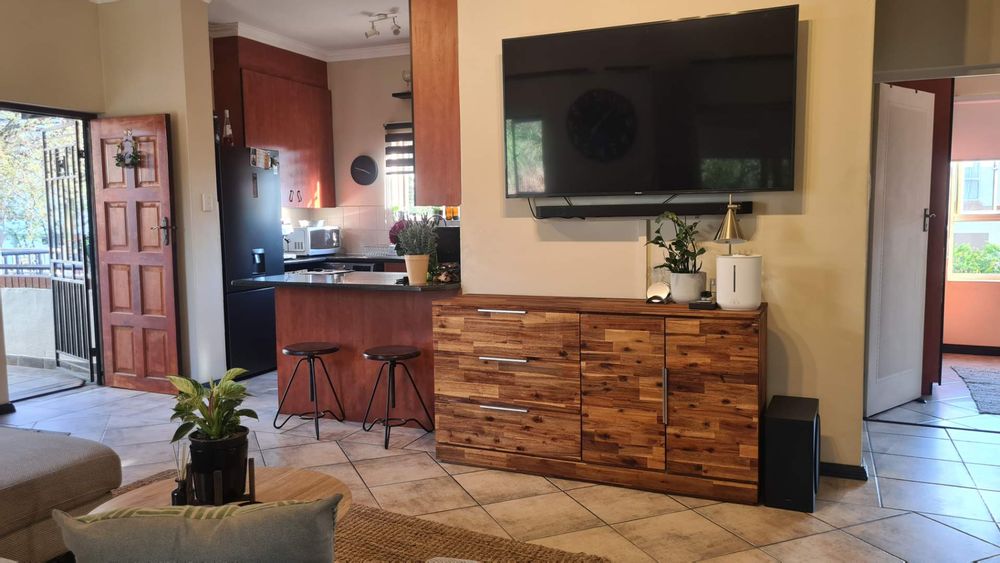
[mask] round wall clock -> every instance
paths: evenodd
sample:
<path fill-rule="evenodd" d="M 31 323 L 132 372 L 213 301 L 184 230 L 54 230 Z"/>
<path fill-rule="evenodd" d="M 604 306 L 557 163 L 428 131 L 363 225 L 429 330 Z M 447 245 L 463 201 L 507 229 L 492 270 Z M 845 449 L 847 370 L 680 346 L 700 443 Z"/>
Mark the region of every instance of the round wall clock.
<path fill-rule="evenodd" d="M 567 116 L 567 130 L 571 143 L 586 158 L 603 162 L 611 161 L 619 158 L 628 152 L 635 140 L 637 125 L 637 120 L 633 104 L 624 96 L 609 89 L 592 89 L 579 96 L 570 106 Z"/>
<path fill-rule="evenodd" d="M 353 160 L 351 166 L 351 175 L 354 181 L 360 185 L 368 186 L 374 183 L 378 176 L 378 166 L 375 160 L 371 157 L 367 155 L 360 155 Z"/>

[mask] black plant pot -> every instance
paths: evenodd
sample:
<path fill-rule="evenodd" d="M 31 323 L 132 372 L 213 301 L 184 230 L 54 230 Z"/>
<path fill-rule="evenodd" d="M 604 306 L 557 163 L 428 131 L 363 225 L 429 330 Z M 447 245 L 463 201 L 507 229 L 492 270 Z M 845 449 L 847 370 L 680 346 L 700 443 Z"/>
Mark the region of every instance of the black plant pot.
<path fill-rule="evenodd" d="M 241 500 L 245 492 L 248 452 L 248 429 L 241 426 L 239 432 L 232 437 L 219 440 L 207 440 L 200 438 L 198 432 L 190 434 L 191 476 L 193 480 L 194 499 L 188 499 L 189 504 L 216 505 Z M 215 499 L 214 481 L 214 471 L 221 471 L 222 481 L 222 501 Z"/>

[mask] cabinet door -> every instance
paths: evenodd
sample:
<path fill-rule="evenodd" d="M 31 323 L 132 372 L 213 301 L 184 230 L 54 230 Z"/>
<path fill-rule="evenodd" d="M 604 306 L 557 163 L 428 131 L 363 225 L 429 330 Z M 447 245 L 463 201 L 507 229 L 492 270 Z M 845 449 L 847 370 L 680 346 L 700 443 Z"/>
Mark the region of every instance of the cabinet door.
<path fill-rule="evenodd" d="M 760 414 L 760 400 L 759 323 L 755 320 L 668 319 L 665 337 L 667 372 L 666 468 L 668 472 L 751 482 L 758 482 L 758 449 Z"/>
<path fill-rule="evenodd" d="M 461 174 L 457 32 L 457 0 L 410 0 L 411 60 L 413 83 L 413 98 L 415 197 L 416 205 L 461 205 Z"/>
<path fill-rule="evenodd" d="M 282 205 L 288 207 L 331 207 L 335 205 L 334 196 L 331 102 L 329 90 L 245 69 L 242 74 L 246 146 L 279 150 L 279 171 L 282 193 Z"/>
<path fill-rule="evenodd" d="M 663 413 L 664 319 L 655 317 L 586 314 L 581 316 L 582 457 L 584 461 L 634 468 L 663 470 L 665 461 Z"/>

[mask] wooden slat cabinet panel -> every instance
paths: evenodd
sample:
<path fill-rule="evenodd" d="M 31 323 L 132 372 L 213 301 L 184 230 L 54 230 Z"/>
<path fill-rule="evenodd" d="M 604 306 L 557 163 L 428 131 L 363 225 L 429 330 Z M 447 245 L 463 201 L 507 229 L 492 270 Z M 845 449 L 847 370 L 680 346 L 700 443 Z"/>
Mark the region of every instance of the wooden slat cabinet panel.
<path fill-rule="evenodd" d="M 332 106 L 328 89 L 244 69 L 242 73 L 242 83 L 244 111 L 243 116 L 247 146 L 275 149 L 279 151 L 279 172 L 282 189 L 282 205 L 288 207 L 331 207 L 335 204 L 332 126 Z"/>
<path fill-rule="evenodd" d="M 584 461 L 627 467 L 662 471 L 665 467 L 665 432 L 663 420 L 664 319 L 629 315 L 583 314 L 581 320 L 582 456 Z"/>
<path fill-rule="evenodd" d="M 522 409 L 527 412 L 499 409 L 517 408 L 506 405 L 466 403 L 439 399 L 436 404 L 435 417 L 437 441 L 442 443 L 570 460 L 580 460 L 580 413 L 558 412 L 532 408 Z"/>
<path fill-rule="evenodd" d="M 580 364 L 576 361 L 530 360 L 524 363 L 503 362 L 492 360 L 481 360 L 475 355 L 442 352 L 435 355 L 435 389 L 438 400 L 469 400 L 482 403 L 491 403 L 580 413 Z"/>
<path fill-rule="evenodd" d="M 759 463 L 758 457 L 760 414 L 760 388 L 759 335 L 760 325 L 759 321 L 667 318 L 666 323 L 665 346 L 666 350 L 668 405 L 666 425 L 666 468 L 668 472 L 715 478 L 757 482 Z"/>
<path fill-rule="evenodd" d="M 579 362 L 580 336 L 579 315 L 574 313 L 557 313 L 541 311 L 525 311 L 516 309 L 488 311 L 471 308 L 442 307 L 436 305 L 434 320 L 435 349 L 437 353 L 450 352 L 468 355 L 474 357 L 494 357 L 525 360 L 546 360 Z"/>

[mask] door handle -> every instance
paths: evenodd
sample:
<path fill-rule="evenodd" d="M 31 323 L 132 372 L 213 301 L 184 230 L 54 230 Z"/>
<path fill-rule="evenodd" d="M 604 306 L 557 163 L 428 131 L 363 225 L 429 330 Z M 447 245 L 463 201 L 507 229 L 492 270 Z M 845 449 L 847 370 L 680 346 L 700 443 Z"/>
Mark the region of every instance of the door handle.
<path fill-rule="evenodd" d="M 509 310 L 497 309 L 479 308 L 476 312 L 483 313 L 487 313 L 510 314 L 523 315 L 527 312 L 523 310 Z"/>
<path fill-rule="evenodd" d="M 303 201 L 302 197 L 301 190 L 296 190 L 296 197 L 298 202 L 302 202 Z"/>
<path fill-rule="evenodd" d="M 484 356 L 480 356 L 477 358 L 481 361 L 491 361 L 511 363 L 519 363 L 523 364 L 529 361 L 526 359 L 496 357 Z"/>
<path fill-rule="evenodd" d="M 669 392 L 669 369 L 665 367 L 662 371 L 662 418 L 664 426 L 668 425 L 668 414 Z"/>
<path fill-rule="evenodd" d="M 508 412 L 525 413 L 529 412 L 527 408 L 522 408 L 506 407 L 487 405 L 479 405 L 480 409 L 500 411 Z"/>
<path fill-rule="evenodd" d="M 175 229 L 175 226 L 170 224 L 168 217 L 163 217 L 160 222 L 160 225 L 151 227 L 150 226 L 150 230 L 161 230 L 162 242 L 163 246 L 169 246 L 170 242 L 170 232 Z"/>
<path fill-rule="evenodd" d="M 928 232 L 930 219 L 936 218 L 936 214 L 930 211 L 928 208 L 924 208 L 923 213 L 923 232 Z"/>

